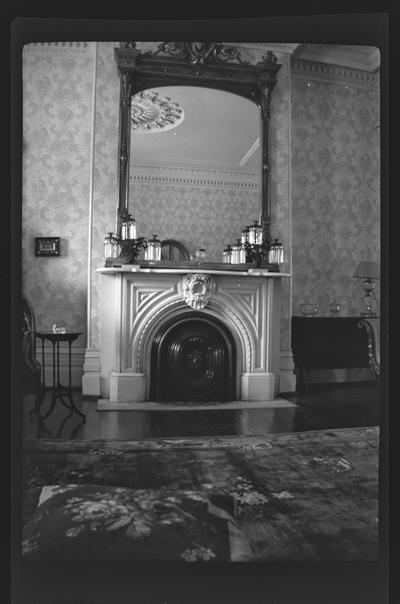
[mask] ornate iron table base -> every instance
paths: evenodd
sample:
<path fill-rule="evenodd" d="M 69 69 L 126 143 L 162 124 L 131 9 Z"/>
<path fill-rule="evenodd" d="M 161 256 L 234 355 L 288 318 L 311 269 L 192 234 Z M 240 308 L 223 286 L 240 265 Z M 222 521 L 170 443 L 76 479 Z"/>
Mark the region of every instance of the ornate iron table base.
<path fill-rule="evenodd" d="M 45 332 L 36 332 L 36 336 L 42 341 L 42 381 L 43 395 L 36 403 L 34 408 L 30 414 L 35 414 L 39 421 L 45 420 L 53 411 L 58 399 L 71 413 L 76 413 L 82 417 L 85 422 L 86 416 L 76 407 L 73 399 L 72 388 L 71 363 L 71 348 L 72 342 L 78 338 L 81 333 L 79 332 L 59 333 Z M 49 410 L 41 416 L 40 409 L 44 399 L 44 394 L 46 389 L 45 378 L 45 367 L 44 346 L 45 340 L 49 340 L 52 344 L 52 366 L 53 372 L 52 395 L 51 404 Z M 60 342 L 68 342 L 68 386 L 62 385 L 60 381 Z"/>

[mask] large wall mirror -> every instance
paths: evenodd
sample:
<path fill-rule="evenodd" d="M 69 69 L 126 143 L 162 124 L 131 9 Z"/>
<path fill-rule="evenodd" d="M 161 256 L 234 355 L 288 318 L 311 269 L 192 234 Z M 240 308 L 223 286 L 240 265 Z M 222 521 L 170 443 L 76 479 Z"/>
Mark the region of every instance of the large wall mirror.
<path fill-rule="evenodd" d="M 135 217 L 139 232 L 148 235 L 155 233 L 163 240 L 171 238 L 182 242 L 191 253 L 195 247 L 204 247 L 210 261 L 221 261 L 222 245 L 234 242 L 240 235 L 242 228 L 254 219 L 261 220 L 261 192 L 260 109 L 255 103 L 241 96 L 215 89 L 191 86 L 168 86 L 157 88 L 132 98 L 133 115 L 137 114 L 137 123 L 133 122 L 130 145 L 128 212 Z M 169 114 L 160 116 L 164 108 L 168 111 L 168 105 L 172 108 Z M 158 119 L 158 123 L 149 120 Z"/>
<path fill-rule="evenodd" d="M 224 244 L 233 243 L 241 234 L 241 228 L 257 219 L 262 224 L 264 241 L 270 240 L 270 200 L 269 185 L 270 173 L 269 130 L 271 95 L 280 66 L 271 52 L 255 65 L 248 64 L 235 49 L 212 43 L 161 43 L 152 51 L 139 50 L 135 42 L 123 44 L 114 50 L 121 81 L 120 91 L 119 196 L 118 221 L 126 211 L 136 219 L 139 234 L 147 237 L 155 233 L 162 239 L 177 239 L 191 251 L 196 247 L 205 247 L 209 261 L 220 262 Z"/>

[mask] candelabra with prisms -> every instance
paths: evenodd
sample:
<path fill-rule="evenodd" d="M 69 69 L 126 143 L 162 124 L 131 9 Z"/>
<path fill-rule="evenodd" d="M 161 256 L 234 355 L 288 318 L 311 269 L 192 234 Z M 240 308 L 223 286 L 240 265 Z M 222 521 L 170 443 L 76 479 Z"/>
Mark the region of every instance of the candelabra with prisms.
<path fill-rule="evenodd" d="M 112 232 L 105 238 L 104 243 L 105 267 L 126 264 L 130 264 L 134 263 L 141 250 L 147 249 L 147 240 L 143 237 L 137 237 L 137 230 L 135 220 L 125 208 L 119 212 L 120 222 L 119 234 L 114 236 Z"/>
<path fill-rule="evenodd" d="M 255 219 L 252 225 L 244 227 L 242 231 L 241 238 L 237 240 L 235 244 L 226 246 L 223 252 L 223 262 L 235 264 L 248 263 L 252 264 L 257 267 L 266 267 L 274 270 L 279 271 L 279 267 L 283 262 L 283 247 L 279 239 L 271 239 L 269 236 L 265 242 L 263 239 L 263 231 L 262 226 Z"/>

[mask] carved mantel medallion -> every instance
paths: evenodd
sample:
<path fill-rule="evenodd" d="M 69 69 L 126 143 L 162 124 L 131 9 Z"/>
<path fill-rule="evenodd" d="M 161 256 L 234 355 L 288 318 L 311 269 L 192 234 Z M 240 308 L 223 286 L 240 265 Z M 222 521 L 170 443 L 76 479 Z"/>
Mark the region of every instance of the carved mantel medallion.
<path fill-rule="evenodd" d="M 207 274 L 193 273 L 183 276 L 181 285 L 182 289 L 182 295 L 187 305 L 197 310 L 203 309 L 208 303 L 215 288 L 215 282 L 211 276 Z"/>

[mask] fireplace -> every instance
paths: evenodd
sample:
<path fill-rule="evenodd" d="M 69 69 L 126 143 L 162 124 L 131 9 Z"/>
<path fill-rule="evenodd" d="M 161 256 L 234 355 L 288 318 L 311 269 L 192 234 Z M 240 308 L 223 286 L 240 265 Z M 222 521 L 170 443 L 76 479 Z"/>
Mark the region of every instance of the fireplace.
<path fill-rule="evenodd" d="M 235 343 L 231 334 L 222 321 L 198 312 L 191 312 L 175 317 L 163 325 L 152 344 L 150 373 L 150 400 L 157 401 L 215 402 L 235 400 L 236 396 L 235 370 L 236 360 Z"/>
<path fill-rule="evenodd" d="M 130 265 L 125 268 L 114 267 L 101 269 L 101 348 L 100 353 L 101 375 L 101 408 L 115 408 L 137 402 L 188 401 L 269 401 L 276 397 L 279 387 L 280 347 L 280 283 L 285 274 L 269 273 L 266 269 L 228 270 L 212 270 L 173 268 L 145 268 Z"/>

